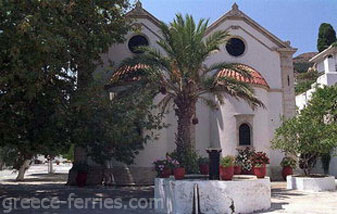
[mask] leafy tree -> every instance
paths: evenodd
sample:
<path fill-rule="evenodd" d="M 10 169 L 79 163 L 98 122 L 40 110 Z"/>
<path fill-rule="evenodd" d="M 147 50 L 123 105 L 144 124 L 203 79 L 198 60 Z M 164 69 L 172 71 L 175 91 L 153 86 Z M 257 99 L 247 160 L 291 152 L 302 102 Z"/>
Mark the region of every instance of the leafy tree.
<path fill-rule="evenodd" d="M 317 158 L 331 152 L 335 148 L 337 147 L 337 126 L 336 122 L 337 116 L 337 86 L 333 86 L 331 87 L 317 88 L 307 106 L 302 110 L 298 116 L 283 122 L 282 126 L 277 129 L 275 133 L 275 137 L 272 142 L 273 148 L 278 149 L 286 153 L 297 155 L 300 159 L 300 166 L 304 171 L 305 175 L 310 175 L 312 167 L 313 168 Z"/>
<path fill-rule="evenodd" d="M 253 90 L 250 85 L 229 77 L 220 77 L 217 75 L 220 70 L 225 68 L 230 69 L 247 78 L 251 78 L 249 72 L 234 64 L 230 64 L 223 62 L 209 66 L 205 66 L 205 61 L 213 54 L 218 51 L 228 38 L 228 34 L 223 31 L 218 31 L 211 34 L 206 37 L 206 31 L 208 22 L 203 19 L 196 24 L 192 16 L 186 15 L 185 19 L 182 15 L 177 15 L 175 20 L 169 24 L 162 23 L 160 28 L 163 38 L 156 43 L 164 50 L 164 54 L 150 47 L 140 47 L 139 49 L 145 53 L 138 54 L 131 58 L 126 59 L 120 66 L 134 66 L 140 64 L 144 65 L 143 71 L 149 75 L 156 76 L 160 81 L 151 82 L 155 86 L 165 95 L 160 105 L 165 109 L 171 101 L 173 103 L 178 125 L 176 139 L 177 153 L 182 156 L 178 161 L 182 161 L 192 148 L 191 143 L 192 139 L 191 136 L 192 120 L 197 122 L 196 113 L 196 104 L 198 100 L 204 101 L 208 104 L 213 107 L 217 104 L 211 99 L 207 98 L 207 94 L 212 94 L 216 96 L 220 103 L 224 102 L 224 96 L 227 95 L 247 101 L 252 107 L 264 105 L 255 97 Z"/>
<path fill-rule="evenodd" d="M 74 92 L 75 84 L 74 74 L 78 74 L 77 88 L 86 87 L 92 79 L 92 74 L 100 61 L 100 54 L 106 51 L 111 44 L 122 41 L 128 29 L 124 16 L 128 4 L 126 0 L 106 1 L 92 0 L 94 1 L 70 0 L 51 1 L 47 0 L 33 0 L 31 1 L 0 1 L 0 98 L 0 135 L 1 139 L 0 146 L 8 146 L 16 152 L 21 170 L 17 178 L 22 179 L 26 168 L 25 163 L 36 154 L 58 154 L 68 147 L 67 135 L 70 130 L 66 128 L 66 119 L 69 110 L 70 98 Z"/>
<path fill-rule="evenodd" d="M 316 82 L 317 78 L 319 77 L 319 73 L 315 70 L 316 71 L 310 71 L 303 73 L 298 74 L 296 78 L 297 80 L 297 82 L 295 86 L 295 93 L 298 94 L 302 93 L 310 89 L 311 89 L 311 85 Z"/>
<path fill-rule="evenodd" d="M 327 48 L 336 41 L 336 33 L 332 26 L 330 24 L 326 23 L 322 23 L 319 28 L 319 31 L 317 43 L 317 50 L 320 52 L 326 49 Z"/>
<path fill-rule="evenodd" d="M 113 158 L 119 161 L 129 164 L 133 163 L 133 159 L 139 150 L 143 149 L 143 145 L 149 140 L 156 137 L 152 131 L 161 128 L 161 114 L 154 114 L 153 108 L 154 90 L 149 82 L 138 82 L 123 90 L 116 92 L 111 92 L 115 95 L 112 100 L 104 87 L 108 82 L 107 78 L 101 77 L 95 77 L 94 79 L 86 89 L 82 89 L 77 94 L 72 97 L 73 100 L 69 112 L 68 122 L 71 132 L 69 132 L 70 140 L 73 144 L 80 146 L 86 149 L 87 155 L 93 159 L 97 163 L 104 165 L 105 161 L 109 160 Z"/>

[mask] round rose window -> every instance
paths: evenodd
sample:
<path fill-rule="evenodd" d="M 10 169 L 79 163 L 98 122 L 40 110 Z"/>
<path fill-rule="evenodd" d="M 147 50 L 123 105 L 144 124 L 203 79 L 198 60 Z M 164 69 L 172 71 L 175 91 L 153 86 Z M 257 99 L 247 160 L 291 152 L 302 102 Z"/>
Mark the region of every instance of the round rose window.
<path fill-rule="evenodd" d="M 226 49 L 229 54 L 236 57 L 242 55 L 244 53 L 245 49 L 245 45 L 243 41 L 241 39 L 237 38 L 232 38 L 227 42 L 226 47 Z"/>
<path fill-rule="evenodd" d="M 138 35 L 134 36 L 130 39 L 128 43 L 128 47 L 130 51 L 137 54 L 142 53 L 144 52 L 140 50 L 137 50 L 138 47 L 143 46 L 148 46 L 149 44 L 149 43 L 146 37 L 145 37 L 141 35 Z"/>

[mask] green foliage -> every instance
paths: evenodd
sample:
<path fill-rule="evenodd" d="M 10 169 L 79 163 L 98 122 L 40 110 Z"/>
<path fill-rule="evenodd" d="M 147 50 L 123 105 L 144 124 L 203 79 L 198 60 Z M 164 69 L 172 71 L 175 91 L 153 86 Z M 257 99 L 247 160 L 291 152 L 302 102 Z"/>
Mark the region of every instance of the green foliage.
<path fill-rule="evenodd" d="M 194 150 L 190 149 L 184 153 L 180 153 L 176 151 L 172 152 L 174 153 L 169 154 L 169 156 L 176 160 L 180 163 L 180 166 L 184 167 L 187 173 L 190 174 L 196 174 L 199 172 L 198 155 Z"/>
<path fill-rule="evenodd" d="M 74 162 L 74 151 L 75 145 L 73 144 L 71 144 L 68 151 L 66 151 L 68 152 L 62 155 L 62 156 L 68 160 L 71 160 L 69 161 Z"/>
<path fill-rule="evenodd" d="M 14 150 L 18 161 L 30 159 L 37 154 L 43 154 L 54 155 L 66 152 L 71 142 L 68 137 L 72 131 L 68 127 L 68 116 L 71 111 L 70 102 L 76 88 L 74 75 L 78 73 L 78 82 L 77 87 L 85 85 L 91 80 L 91 76 L 100 60 L 100 54 L 104 52 L 114 43 L 122 41 L 128 28 L 125 22 L 124 14 L 129 4 L 125 0 L 107 1 L 94 0 L 90 1 L 75 0 L 71 1 L 62 0 L 56 1 L 38 0 L 30 1 L 1 1 L 0 14 L 0 98 L 0 139 L 0 146 L 7 146 Z"/>
<path fill-rule="evenodd" d="M 294 63 L 294 71 L 297 73 L 306 73 L 310 67 L 312 67 L 314 63 L 304 62 L 296 62 L 298 63 Z"/>
<path fill-rule="evenodd" d="M 286 156 L 286 157 L 283 158 L 280 164 L 282 167 L 292 167 L 290 168 L 295 169 L 297 164 L 297 162 L 294 158 Z"/>
<path fill-rule="evenodd" d="M 296 78 L 297 82 L 295 86 L 295 93 L 298 94 L 302 93 L 310 89 L 311 89 L 311 85 L 316 82 L 317 78 L 319 77 L 319 73 L 316 71 L 309 71 L 307 72 L 298 74 Z"/>
<path fill-rule="evenodd" d="M 236 157 L 230 156 L 226 156 L 222 158 L 221 157 L 220 164 L 221 166 L 225 167 L 229 167 L 234 166 L 235 158 Z"/>
<path fill-rule="evenodd" d="M 320 53 L 321 52 L 326 49 L 332 44 L 335 42 L 336 42 L 336 33 L 332 26 L 330 24 L 326 23 L 322 23 L 319 28 L 319 31 L 317 43 L 317 49 Z"/>
<path fill-rule="evenodd" d="M 198 159 L 198 163 L 199 165 L 204 164 L 209 164 L 209 158 L 207 157 L 199 157 Z"/>
<path fill-rule="evenodd" d="M 87 153 L 95 161 L 102 164 L 107 160 L 113 158 L 119 161 L 129 164 L 133 163 L 134 158 L 143 147 L 144 144 L 155 137 L 153 130 L 162 128 L 161 120 L 162 114 L 156 114 L 152 113 L 155 107 L 153 104 L 154 92 L 150 83 L 138 83 L 130 86 L 125 90 L 117 92 L 114 98 L 111 101 L 107 92 L 103 86 L 107 84 L 106 78 L 101 76 L 96 76 L 91 84 L 85 89 L 80 90 L 73 96 L 69 111 L 68 124 L 71 131 L 69 135 L 71 143 L 81 146 L 87 149 Z"/>
<path fill-rule="evenodd" d="M 311 170 L 315 163 L 317 157 L 323 154 L 330 153 L 337 145 L 337 127 L 336 123 L 337 113 L 337 86 L 330 86 L 332 87 L 317 88 L 306 108 L 303 109 L 298 116 L 288 120 L 284 120 L 282 126 L 277 129 L 275 133 L 275 137 L 272 142 L 273 149 L 278 149 L 288 154 L 300 155 L 300 166 L 306 175 L 310 174 Z"/>

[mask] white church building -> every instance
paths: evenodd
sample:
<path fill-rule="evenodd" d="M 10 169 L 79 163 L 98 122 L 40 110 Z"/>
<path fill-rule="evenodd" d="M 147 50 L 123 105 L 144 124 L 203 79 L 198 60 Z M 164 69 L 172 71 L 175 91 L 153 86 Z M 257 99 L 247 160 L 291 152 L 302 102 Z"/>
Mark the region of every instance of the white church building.
<path fill-rule="evenodd" d="M 303 109 L 311 98 L 312 94 L 314 93 L 317 86 L 319 87 L 326 86 L 331 86 L 337 84 L 337 47 L 330 46 L 330 47 L 316 55 L 309 61 L 314 63 L 314 69 L 317 70 L 320 75 L 316 81 L 316 82 L 312 84 L 311 89 L 303 93 L 296 96 L 296 104 L 299 110 Z M 337 157 L 334 157 L 331 159 L 329 173 L 332 175 L 337 177 Z M 314 169 L 321 173 L 323 172 L 320 161 L 318 161 Z"/>
<path fill-rule="evenodd" d="M 222 156 L 229 155 L 236 155 L 238 148 L 250 147 L 258 151 L 264 151 L 271 159 L 268 172 L 273 178 L 279 178 L 281 174 L 280 164 L 283 154 L 270 148 L 275 129 L 281 125 L 281 116 L 292 117 L 296 112 L 294 86 L 293 63 L 292 59 L 296 49 L 290 46 L 290 42 L 281 40 L 261 26 L 239 9 L 237 4 L 233 4 L 232 9 L 218 19 L 208 27 L 206 37 L 216 31 L 225 29 L 230 35 L 230 42 L 224 45 L 221 50 L 208 59 L 204 64 L 213 64 L 219 62 L 238 63 L 251 70 L 253 78 L 250 82 L 254 88 L 256 95 L 264 104 L 267 108 L 259 108 L 253 111 L 246 102 L 227 97 L 225 103 L 216 111 L 201 103 L 197 103 L 197 115 L 199 122 L 195 127 L 195 148 L 201 155 L 206 156 L 205 149 L 211 147 L 222 148 Z M 173 110 L 169 112 L 163 122 L 171 126 L 160 131 L 158 140 L 146 144 L 144 148 L 135 159 L 135 164 L 128 166 L 116 163 L 113 167 L 115 171 L 114 176 L 122 176 L 123 172 L 127 172 L 129 183 L 144 184 L 153 182 L 154 173 L 152 162 L 158 159 L 164 159 L 166 152 L 172 152 L 175 148 L 176 118 Z M 160 21 L 142 7 L 142 3 L 138 2 L 135 8 L 126 15 L 131 19 L 138 30 L 130 31 L 126 36 L 126 43 L 113 45 L 103 57 L 106 67 L 111 61 L 118 65 L 122 60 L 135 54 L 134 46 L 140 45 L 148 45 L 162 51 L 156 42 L 161 39 Z M 243 81 L 248 81 L 239 76 L 233 76 L 233 72 L 224 69 L 221 74 L 235 77 Z M 134 70 L 128 70 L 127 72 L 134 72 Z"/>

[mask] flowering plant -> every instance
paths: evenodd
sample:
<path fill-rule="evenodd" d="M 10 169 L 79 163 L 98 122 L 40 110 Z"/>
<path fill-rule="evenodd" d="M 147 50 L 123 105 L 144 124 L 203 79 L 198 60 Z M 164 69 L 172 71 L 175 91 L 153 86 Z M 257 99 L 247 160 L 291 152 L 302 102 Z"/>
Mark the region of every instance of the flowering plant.
<path fill-rule="evenodd" d="M 166 158 L 168 162 L 169 166 L 171 169 L 180 167 L 180 163 L 174 158 L 173 158 L 168 154 L 166 154 Z"/>
<path fill-rule="evenodd" d="M 283 167 L 292 167 L 290 168 L 295 169 L 297 164 L 297 162 L 294 158 L 290 157 L 284 157 L 281 162 L 280 165 Z"/>
<path fill-rule="evenodd" d="M 257 167 L 262 167 L 262 166 L 270 163 L 270 161 L 265 152 L 255 152 L 252 156 L 251 160 L 254 166 Z"/>
<path fill-rule="evenodd" d="M 250 171 L 252 169 L 252 165 L 251 158 L 253 156 L 254 152 L 254 150 L 251 150 L 248 146 L 247 148 L 243 150 L 244 149 L 239 149 L 237 150 L 238 152 L 237 156 L 235 158 L 235 166 L 241 166 L 242 170 L 246 171 Z"/>
<path fill-rule="evenodd" d="M 154 168 L 158 175 L 158 176 L 162 173 L 164 169 L 171 169 L 176 168 L 180 166 L 180 164 L 177 160 L 173 159 L 170 155 L 167 154 L 165 159 L 161 160 L 157 160 L 153 162 Z"/>

